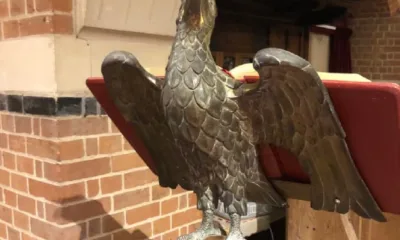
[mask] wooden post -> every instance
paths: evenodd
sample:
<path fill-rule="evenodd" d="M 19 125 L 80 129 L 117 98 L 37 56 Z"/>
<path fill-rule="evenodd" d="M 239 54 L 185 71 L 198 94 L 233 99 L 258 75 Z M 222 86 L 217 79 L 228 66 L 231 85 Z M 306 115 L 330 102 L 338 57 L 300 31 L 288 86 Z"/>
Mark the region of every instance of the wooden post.
<path fill-rule="evenodd" d="M 321 211 L 316 211 L 310 208 L 310 202 L 306 201 L 289 199 L 289 206 L 287 214 L 287 240 L 379 240 L 396 240 L 400 239 L 400 215 L 385 213 L 388 222 L 384 223 L 380 223 L 372 220 L 367 220 L 362 218 L 351 212 L 349 214 L 343 215 Z"/>

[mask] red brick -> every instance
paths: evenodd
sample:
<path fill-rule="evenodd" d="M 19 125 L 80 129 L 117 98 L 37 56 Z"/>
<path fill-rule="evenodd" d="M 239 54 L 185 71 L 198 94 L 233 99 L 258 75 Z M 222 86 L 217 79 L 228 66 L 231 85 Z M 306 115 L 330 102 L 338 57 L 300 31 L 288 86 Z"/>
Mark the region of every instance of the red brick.
<path fill-rule="evenodd" d="M 98 235 L 102 233 L 101 224 L 101 218 L 97 218 L 90 220 L 88 223 L 88 235 L 89 237 L 93 237 Z"/>
<path fill-rule="evenodd" d="M 126 189 L 129 188 L 133 188 L 147 184 L 157 181 L 157 176 L 152 173 L 149 169 L 145 169 L 147 170 L 141 170 L 125 174 L 124 177 L 124 185 Z"/>
<path fill-rule="evenodd" d="M 56 223 L 60 225 L 65 224 L 71 221 L 70 219 L 63 219 L 63 215 L 64 213 L 62 210 L 62 206 L 57 205 L 50 203 L 43 203 L 44 210 L 44 215 L 45 215 L 43 219 L 47 220 L 49 222 Z"/>
<path fill-rule="evenodd" d="M 145 189 L 141 189 L 122 193 L 114 196 L 114 210 L 117 210 L 122 209 L 128 207 L 134 206 L 138 204 L 146 202 L 150 200 L 150 192 L 148 188 L 143 188 Z"/>
<path fill-rule="evenodd" d="M 131 229 L 128 230 L 133 233 L 131 233 L 132 238 L 130 239 L 140 239 L 141 236 L 147 236 L 146 240 L 147 239 L 150 238 L 151 234 L 152 236 L 152 229 L 151 224 L 147 223 L 146 224 L 142 224 Z"/>
<path fill-rule="evenodd" d="M 54 138 L 58 136 L 57 128 L 58 128 L 56 119 L 42 119 L 44 118 L 40 119 L 40 124 L 41 136 L 48 138 Z"/>
<path fill-rule="evenodd" d="M 57 239 L 54 235 L 58 234 L 59 228 L 52 225 L 51 224 L 34 218 L 30 218 L 31 230 L 33 234 L 42 238 L 47 239 Z"/>
<path fill-rule="evenodd" d="M 159 203 L 154 203 L 147 205 L 143 206 L 133 209 L 126 211 L 126 220 L 127 224 L 135 224 L 143 221 L 160 215 L 160 207 Z"/>
<path fill-rule="evenodd" d="M 114 123 L 115 122 L 112 122 L 111 118 L 110 120 L 111 124 L 110 123 L 111 128 L 110 131 L 112 133 L 120 133 L 119 129 L 118 129 Z"/>
<path fill-rule="evenodd" d="M 35 175 L 38 177 L 43 177 L 43 162 L 36 160 L 35 163 Z"/>
<path fill-rule="evenodd" d="M 4 223 L 0 222 L 0 238 L 6 239 L 7 238 L 7 234 L 6 225 Z"/>
<path fill-rule="evenodd" d="M 35 235 L 41 237 L 41 238 L 50 240 L 55 239 L 80 239 L 81 230 L 81 226 L 77 225 L 69 227 L 64 228 L 60 228 L 52 225 L 43 221 L 33 218 L 30 219 L 31 227 L 31 232 Z"/>
<path fill-rule="evenodd" d="M 52 181 L 60 182 L 76 180 L 102 175 L 111 172 L 110 165 L 110 157 L 105 157 L 103 158 L 94 159 L 92 160 L 82 161 L 66 164 L 56 164 L 44 163 L 44 173 L 46 178 Z"/>
<path fill-rule="evenodd" d="M 86 139 L 86 155 L 89 156 L 97 155 L 98 153 L 98 139 L 96 138 L 90 138 Z"/>
<path fill-rule="evenodd" d="M 57 0 L 36 0 L 36 7 L 37 11 L 57 11 L 69 13 L 72 12 L 72 0 L 65 0 L 61 1 Z"/>
<path fill-rule="evenodd" d="M 127 140 L 123 137 L 123 147 L 125 151 L 131 151 L 135 150 L 133 148 Z"/>
<path fill-rule="evenodd" d="M 113 234 L 113 239 L 120 240 L 146 240 L 150 239 L 150 238 L 152 231 L 151 225 L 150 223 L 146 223 L 128 230 L 122 230 L 117 232 Z"/>
<path fill-rule="evenodd" d="M 47 11 L 52 11 L 53 9 L 53 4 L 54 0 L 35 0 L 36 5 L 36 9 L 38 12 Z"/>
<path fill-rule="evenodd" d="M 174 189 L 172 189 L 172 194 L 175 195 L 181 194 L 187 191 L 185 190 L 179 186 L 178 186 Z"/>
<path fill-rule="evenodd" d="M 3 114 L 1 116 L 2 129 L 8 132 L 14 132 L 15 130 L 14 120 L 14 116 L 13 115 L 9 115 Z M 6 34 L 7 26 L 8 28 L 7 23 L 9 22 L 3 22 L 4 26 L 4 34 Z"/>
<path fill-rule="evenodd" d="M 165 215 L 174 212 L 178 210 L 179 204 L 178 197 L 174 197 L 176 198 L 173 198 L 166 200 L 162 202 L 161 201 L 161 205 L 162 215 Z"/>
<path fill-rule="evenodd" d="M 83 141 L 82 139 L 78 139 L 80 140 L 64 141 L 59 143 L 59 160 L 70 160 L 82 158 L 84 156 L 84 152 Z"/>
<path fill-rule="evenodd" d="M 17 190 L 22 192 L 26 192 L 28 191 L 28 187 L 27 178 L 21 175 L 16 174 L 12 173 L 11 174 L 11 187 Z"/>
<path fill-rule="evenodd" d="M 16 168 L 16 163 L 15 158 L 16 158 L 14 154 L 7 152 L 3 151 L 2 153 L 3 161 L 3 166 L 8 169 L 13 170 L 17 169 Z"/>
<path fill-rule="evenodd" d="M 33 179 L 29 179 L 29 193 L 34 196 L 38 197 L 42 197 L 50 201 L 59 203 L 63 202 L 64 203 L 81 200 L 84 198 L 85 192 L 85 184 L 81 182 L 68 185 L 60 186 L 53 185 L 48 183 L 38 181 Z"/>
<path fill-rule="evenodd" d="M 33 118 L 33 122 L 32 127 L 33 127 L 32 131 L 33 129 L 33 134 L 37 136 L 41 135 L 40 134 L 40 119 L 38 118 Z M 31 1 L 33 0 L 29 0 Z"/>
<path fill-rule="evenodd" d="M 36 200 L 37 215 L 38 217 L 43 219 L 44 217 L 45 219 L 45 204 L 43 202 L 37 201 Z"/>
<path fill-rule="evenodd" d="M 124 212 L 120 212 L 122 213 L 112 214 L 114 215 L 108 215 L 102 218 L 102 227 L 103 233 L 106 233 L 118 230 L 119 229 L 123 229 L 125 224 L 125 216 Z"/>
<path fill-rule="evenodd" d="M 112 240 L 112 234 L 111 234 L 109 235 L 108 235 L 100 237 L 93 238 L 93 240 Z M 119 237 L 118 239 L 120 239 Z"/>
<path fill-rule="evenodd" d="M 87 117 L 85 118 L 64 119 L 58 121 L 58 133 L 59 137 L 78 136 L 84 136 L 100 134 L 108 132 L 108 124 L 107 117 Z"/>
<path fill-rule="evenodd" d="M 8 140 L 9 144 L 9 149 L 16 152 L 25 153 L 26 151 L 26 138 L 22 136 L 15 135 L 11 135 L 10 133 Z"/>
<path fill-rule="evenodd" d="M 82 221 L 90 218 L 94 218 L 98 216 L 107 214 L 111 208 L 111 200 L 108 196 L 107 198 L 103 198 L 98 200 L 90 200 L 86 202 L 76 204 L 67 206 L 61 209 L 57 210 L 59 213 L 55 215 L 61 216 L 56 220 L 60 224 L 67 223 L 73 221 L 73 222 Z"/>
<path fill-rule="evenodd" d="M 28 216 L 25 214 L 16 210 L 14 210 L 13 213 L 14 221 L 14 225 L 19 228 L 24 230 L 29 231 L 29 216 Z"/>
<path fill-rule="evenodd" d="M 25 36 L 43 34 L 53 33 L 64 34 L 72 34 L 73 30 L 72 16 L 62 15 L 55 14 L 55 15 L 40 16 L 36 16 L 28 18 L 21 19 L 19 22 L 20 30 L 20 35 Z"/>
<path fill-rule="evenodd" d="M 8 138 L 7 134 L 3 133 L 0 133 L 0 148 L 7 149 L 8 149 Z"/>
<path fill-rule="evenodd" d="M 179 230 L 177 229 L 163 235 L 163 240 L 174 240 L 178 238 L 179 236 Z"/>
<path fill-rule="evenodd" d="M 171 228 L 170 229 L 171 221 L 170 216 L 168 216 L 157 220 L 153 222 L 153 234 L 156 235 L 169 231 Z"/>
<path fill-rule="evenodd" d="M 27 137 L 27 153 L 34 156 L 41 157 L 54 160 L 58 159 L 58 146 L 57 142 L 50 140 L 39 139 Z"/>
<path fill-rule="evenodd" d="M 54 10 L 62 12 L 68 12 L 68 13 L 72 12 L 72 7 L 73 1 L 71 0 L 67 0 L 63 1 L 54 1 Z"/>
<path fill-rule="evenodd" d="M 13 228 L 8 226 L 7 228 L 8 240 L 20 240 L 20 232 Z"/>
<path fill-rule="evenodd" d="M 18 209 L 24 212 L 25 212 L 29 213 L 33 215 L 36 215 L 36 204 L 34 199 L 30 198 L 20 195 L 18 195 L 17 198 L 18 205 Z"/>
<path fill-rule="evenodd" d="M 107 194 L 119 191 L 122 189 L 122 176 L 120 175 L 116 175 L 118 176 L 105 177 L 101 179 L 101 188 L 102 194 Z"/>
<path fill-rule="evenodd" d="M 17 197 L 16 193 L 13 192 L 6 189 L 4 189 L 4 199 L 6 204 L 12 207 L 17 207 Z"/>
<path fill-rule="evenodd" d="M 34 160 L 31 158 L 21 156 L 17 156 L 16 158 L 17 168 L 18 171 L 23 173 L 27 173 L 33 175 L 34 173 Z"/>
<path fill-rule="evenodd" d="M 180 236 L 188 234 L 188 229 L 185 225 L 185 227 L 183 227 L 179 229 L 180 235 Z"/>
<path fill-rule="evenodd" d="M 173 228 L 184 225 L 188 223 L 190 223 L 200 219 L 202 215 L 200 211 L 195 208 L 194 208 L 181 212 L 177 213 L 173 215 L 172 216 L 172 226 Z"/>
<path fill-rule="evenodd" d="M 35 240 L 37 239 L 25 233 L 21 232 L 21 240 Z"/>
<path fill-rule="evenodd" d="M 87 194 L 88 195 L 87 197 L 91 198 L 96 196 L 100 193 L 100 189 L 99 180 L 97 179 L 93 180 L 90 180 L 86 182 Z"/>
<path fill-rule="evenodd" d="M 6 186 L 10 186 L 11 181 L 10 180 L 10 173 L 8 171 L 1 169 L 0 170 L 0 185 Z"/>
<path fill-rule="evenodd" d="M 119 135 L 114 135 L 116 136 L 108 136 L 100 137 L 99 140 L 99 153 L 102 154 L 110 154 L 122 151 L 122 143 L 121 139 Z"/>
<path fill-rule="evenodd" d="M 179 209 L 183 209 L 187 207 L 188 207 L 188 202 L 187 195 L 183 195 L 179 197 Z"/>
<path fill-rule="evenodd" d="M 25 0 L 10 0 L 10 10 L 11 16 L 15 16 L 25 14 Z"/>
<path fill-rule="evenodd" d="M 0 206 L 0 220 L 5 221 L 3 222 L 11 223 L 12 221 L 12 213 L 11 209 L 5 206 L 1 205 Z"/>
<path fill-rule="evenodd" d="M 200 221 L 196 223 L 194 223 L 188 226 L 188 232 L 193 232 L 197 230 L 200 226 L 201 222 Z"/>
<path fill-rule="evenodd" d="M 144 162 L 139 156 L 137 153 L 131 153 L 127 154 L 119 155 L 111 157 L 112 171 L 114 172 L 123 171 L 127 170 L 146 166 Z"/>
<path fill-rule="evenodd" d="M 167 197 L 171 195 L 171 189 L 169 188 L 165 188 L 158 185 L 156 185 L 152 187 L 152 200 L 158 200 Z"/>
<path fill-rule="evenodd" d="M 31 117 L 19 116 L 15 116 L 14 119 L 15 119 L 15 123 L 16 133 L 22 133 L 31 134 L 32 132 L 32 119 Z"/>
<path fill-rule="evenodd" d="M 87 231 L 88 222 L 82 222 L 84 223 L 80 223 L 79 226 L 80 230 L 80 234 L 79 239 L 86 239 L 88 238 Z"/>
<path fill-rule="evenodd" d="M 57 14 L 53 16 L 54 28 L 54 33 L 59 34 L 73 34 L 73 19 L 71 15 L 57 15 Z"/>
<path fill-rule="evenodd" d="M 20 35 L 20 28 L 19 21 L 15 20 L 10 20 L 8 21 L 4 21 L 3 24 L 3 31 L 4 39 L 15 38 L 19 37 Z"/>
<path fill-rule="evenodd" d="M 196 194 L 192 193 L 191 192 L 188 196 L 189 207 L 190 206 L 197 206 L 197 198 Z"/>
<path fill-rule="evenodd" d="M 37 0 L 26 0 L 26 9 L 28 14 L 31 13 L 33 13 L 35 10 L 35 1 Z"/>
<path fill-rule="evenodd" d="M 9 16 L 9 10 L 8 1 L 6 0 L 1 0 L 0 3 L 0 18 L 4 18 Z"/>

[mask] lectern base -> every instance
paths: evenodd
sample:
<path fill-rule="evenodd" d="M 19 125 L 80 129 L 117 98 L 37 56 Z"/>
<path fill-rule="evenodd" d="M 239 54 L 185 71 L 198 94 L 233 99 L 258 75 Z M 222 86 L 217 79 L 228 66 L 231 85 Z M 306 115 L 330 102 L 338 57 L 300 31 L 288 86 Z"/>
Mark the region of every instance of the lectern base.
<path fill-rule="evenodd" d="M 388 222 L 384 223 L 380 223 L 372 220 L 367 220 L 362 218 L 351 212 L 349 214 L 343 215 L 321 211 L 316 211 L 310 208 L 310 203 L 307 201 L 289 199 L 288 201 L 289 207 L 287 211 L 287 240 L 373 240 L 377 239 L 388 240 L 398 240 L 400 235 L 400 215 L 385 213 Z"/>

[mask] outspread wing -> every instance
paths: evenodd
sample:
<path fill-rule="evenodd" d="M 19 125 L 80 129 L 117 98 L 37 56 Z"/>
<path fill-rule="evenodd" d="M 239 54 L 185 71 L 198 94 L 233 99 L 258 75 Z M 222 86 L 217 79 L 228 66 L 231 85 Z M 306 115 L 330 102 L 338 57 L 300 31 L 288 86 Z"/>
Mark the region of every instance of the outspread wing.
<path fill-rule="evenodd" d="M 287 51 L 274 48 L 260 50 L 256 55 L 254 61 L 254 67 L 260 75 L 259 86 L 254 90 L 246 92 L 240 92 L 238 98 L 241 108 L 246 110 L 251 118 L 253 126 L 253 136 L 255 141 L 285 148 L 294 154 L 310 177 L 312 184 L 311 204 L 314 209 L 334 212 L 345 213 L 349 211 L 349 207 L 363 217 L 370 218 L 380 221 L 386 220 L 361 177 L 353 161 L 345 140 L 345 133 L 336 114 L 327 91 L 316 72 L 307 61 Z"/>
<path fill-rule="evenodd" d="M 179 163 L 182 159 L 179 150 L 176 146 L 170 130 L 166 122 L 161 104 L 161 89 L 163 81 L 147 72 L 133 55 L 127 52 L 117 51 L 109 54 L 102 63 L 102 72 L 107 89 L 113 101 L 122 114 L 126 121 L 130 122 L 134 127 L 140 138 L 144 143 L 155 163 L 157 172 L 161 186 L 175 188 L 178 184 L 187 189 L 191 188 L 180 180 L 185 171 Z"/>

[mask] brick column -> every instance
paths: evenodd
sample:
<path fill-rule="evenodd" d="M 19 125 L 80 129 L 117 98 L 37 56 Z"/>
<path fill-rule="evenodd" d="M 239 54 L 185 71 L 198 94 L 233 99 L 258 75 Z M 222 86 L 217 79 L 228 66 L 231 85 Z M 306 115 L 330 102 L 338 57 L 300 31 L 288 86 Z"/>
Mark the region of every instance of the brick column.
<path fill-rule="evenodd" d="M 78 34 L 74 28 L 74 5 L 72 0 L 0 0 L 0 19 L 2 32 L 0 44 L 0 49 L 7 49 L 12 45 L 16 51 L 2 52 L 0 59 L 9 60 L 0 75 L 0 239 L 12 240 L 16 239 L 67 240 L 90 239 L 113 240 L 130 239 L 175 239 L 179 235 L 192 231 L 199 222 L 200 213 L 196 208 L 194 195 L 179 188 L 175 190 L 161 188 L 155 176 L 127 143 L 92 96 L 88 95 L 84 83 L 86 76 L 98 76 L 100 65 L 81 65 L 77 67 L 76 62 L 88 62 L 101 63 L 103 56 L 93 54 L 84 58 L 81 49 L 92 53 L 92 48 L 109 52 L 103 48 L 125 48 L 120 39 L 110 46 L 102 40 L 87 40 L 75 39 L 71 34 Z M 144 51 L 139 46 L 126 44 L 126 48 L 132 51 Z M 169 47 L 161 37 L 160 43 L 154 45 Z M 156 37 L 152 36 L 145 44 L 150 44 Z M 17 52 L 24 47 L 32 51 Z M 39 69 L 32 68 L 37 65 L 47 64 Z M 78 84 L 71 87 L 67 79 Z M 15 56 L 23 56 L 20 62 Z M 68 54 L 59 56 L 60 51 Z M 44 58 L 38 63 L 37 57 Z"/>
<path fill-rule="evenodd" d="M 389 8 L 390 13 L 392 16 L 396 15 L 400 13 L 400 0 L 387 0 Z"/>
<path fill-rule="evenodd" d="M 365 77 L 374 81 L 383 81 L 400 82 L 400 16 L 397 14 L 393 14 L 396 8 L 399 9 L 398 0 L 366 0 L 364 1 L 355 1 L 351 3 L 346 2 L 348 8 L 351 16 L 349 23 L 353 32 L 351 40 L 353 71 L 359 73 Z"/>
<path fill-rule="evenodd" d="M 54 33 L 71 34 L 73 31 L 72 8 L 72 1 L 70 0 L 61 1 L 49 0 L 0 0 L 0 17 L 2 21 L 2 39 L 6 39 L 27 36 L 35 34 L 43 34 Z"/>

